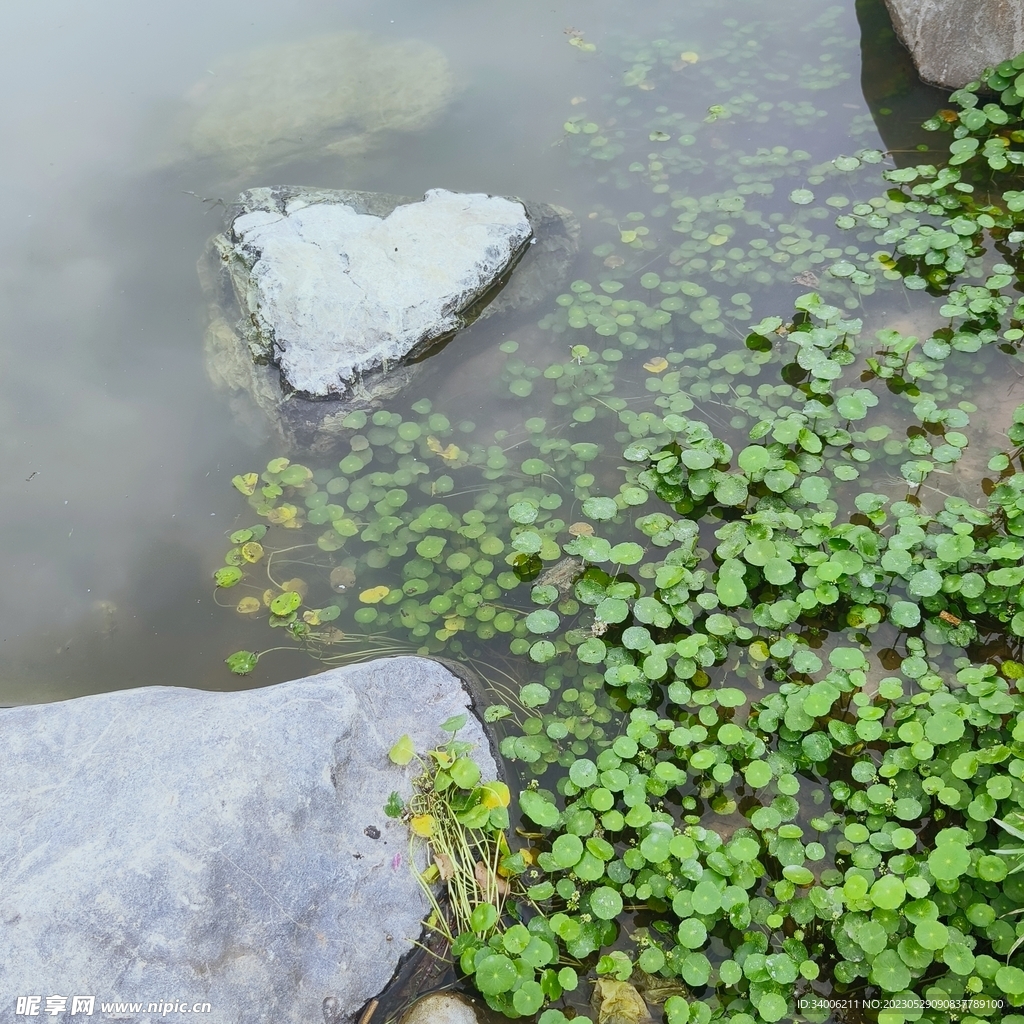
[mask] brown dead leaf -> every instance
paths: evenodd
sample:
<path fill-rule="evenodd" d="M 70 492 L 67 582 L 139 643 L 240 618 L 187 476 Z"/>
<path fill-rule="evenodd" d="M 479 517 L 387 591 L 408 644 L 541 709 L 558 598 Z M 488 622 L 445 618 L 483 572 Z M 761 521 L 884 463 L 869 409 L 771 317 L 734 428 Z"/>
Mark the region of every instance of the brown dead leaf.
<path fill-rule="evenodd" d="M 793 283 L 799 284 L 805 287 L 809 287 L 813 288 L 819 286 L 819 278 L 811 270 L 806 270 L 792 278 Z"/>
<path fill-rule="evenodd" d="M 356 576 L 353 570 L 347 566 L 338 566 L 332 570 L 329 577 L 332 588 L 337 591 L 343 591 L 354 584 L 356 580 Z"/>
<path fill-rule="evenodd" d="M 591 524 L 584 522 L 575 522 L 568 527 L 568 533 L 572 536 L 576 537 L 581 536 L 590 536 L 594 534 L 594 528 Z"/>
<path fill-rule="evenodd" d="M 435 853 L 433 859 L 438 871 L 441 880 L 447 882 L 454 876 L 454 867 L 451 860 L 447 855 L 439 853 Z"/>
<path fill-rule="evenodd" d="M 948 611 L 943 610 L 939 614 L 939 618 L 950 625 L 959 626 L 963 621 Z"/>
<path fill-rule="evenodd" d="M 493 874 L 490 870 L 482 861 L 478 861 L 474 868 L 474 877 L 480 890 L 485 894 L 493 893 L 500 897 L 507 896 L 510 890 L 507 881 Z"/>

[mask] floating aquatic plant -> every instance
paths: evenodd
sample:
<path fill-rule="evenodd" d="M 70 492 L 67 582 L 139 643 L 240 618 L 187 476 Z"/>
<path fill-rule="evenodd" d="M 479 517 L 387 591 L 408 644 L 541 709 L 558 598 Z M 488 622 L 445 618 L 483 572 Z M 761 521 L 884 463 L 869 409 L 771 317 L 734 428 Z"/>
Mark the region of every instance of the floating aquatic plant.
<path fill-rule="evenodd" d="M 473 422 L 454 422 L 425 398 L 407 408 L 350 413 L 348 448 L 334 467 L 312 468 L 279 459 L 233 480 L 260 524 L 237 531 L 215 582 L 243 615 L 258 615 L 322 657 L 358 629 L 377 641 L 470 660 L 500 684 L 484 717 L 502 728 L 501 753 L 528 780 L 513 803 L 523 823 L 493 871 L 510 886 L 506 901 L 464 900 L 469 920 L 449 929 L 454 958 L 495 1010 L 561 1024 L 579 974 L 682 984 L 663 1004 L 668 1024 L 828 1019 L 819 996 L 881 999 L 880 1024 L 951 1019 L 1024 1023 L 1024 919 L 1019 847 L 1024 823 L 1024 407 L 1008 402 L 1024 319 L 1019 300 L 1018 192 L 982 190 L 964 175 L 1012 175 L 1020 101 L 1008 70 L 993 72 L 1001 99 L 978 109 L 977 87 L 953 97 L 962 112 L 938 118 L 954 135 L 948 166 L 884 171 L 894 188 L 864 204 L 832 189 L 842 179 L 877 188 L 883 155 L 870 150 L 822 164 L 791 150 L 748 153 L 733 190 L 692 199 L 676 179 L 699 180 L 697 141 L 722 120 L 767 116 L 755 97 L 719 103 L 699 128 L 663 110 L 640 142 L 666 149 L 624 169 L 634 137 L 582 116 L 565 130 L 617 183 L 637 174 L 665 204 L 661 213 L 608 211 L 590 279 L 576 280 L 540 324 L 559 340 L 541 356 L 512 337 L 497 352 L 494 401 L 523 409 L 522 428 L 483 437 Z M 873 290 L 902 287 L 941 294 L 937 330 L 864 329 Z M 632 52 L 624 87 L 655 96 L 665 77 L 702 67 L 700 49 L 672 41 Z M 764 308 L 780 278 L 806 276 L 792 312 Z M 998 444 L 982 429 L 996 394 L 1008 411 Z M 803 88 L 821 90 L 836 80 L 825 66 L 798 72 Z M 239 651 L 228 665 L 250 672 L 258 655 Z M 736 67 L 746 52 L 728 45 L 721 58 Z M 673 246 L 659 222 L 676 210 Z M 468 775 L 452 785 L 472 796 L 478 787 Z M 735 43 L 757 41 L 734 25 Z"/>

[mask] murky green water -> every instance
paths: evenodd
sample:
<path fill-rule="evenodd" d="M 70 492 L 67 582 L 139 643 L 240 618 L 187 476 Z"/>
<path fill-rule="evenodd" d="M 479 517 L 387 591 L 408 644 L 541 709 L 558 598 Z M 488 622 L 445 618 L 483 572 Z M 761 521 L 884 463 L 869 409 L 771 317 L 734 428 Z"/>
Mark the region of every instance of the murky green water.
<path fill-rule="evenodd" d="M 652 39 L 681 26 L 697 54 L 731 36 L 720 9 L 671 3 L 429 4 L 186 5 L 168 9 L 109 3 L 86 13 L 73 6 L 46 2 L 19 11 L 9 38 L 19 40 L 3 63 L 6 203 L 0 247 L 4 350 L 0 397 L 5 458 L 3 557 L 6 585 L 0 593 L 5 668 L 0 699 L 16 704 L 149 683 L 231 688 L 222 658 L 248 640 L 244 626 L 213 604 L 210 580 L 239 507 L 227 480 L 276 452 L 238 428 L 204 373 L 201 345 L 206 313 L 193 266 L 207 238 L 220 224 L 220 204 L 245 186 L 289 182 L 414 194 L 434 186 L 527 196 L 571 207 L 584 222 L 583 266 L 608 233 L 587 217 L 650 207 L 650 192 L 598 182 L 600 166 L 576 157 L 562 122 L 586 110 L 609 111 L 622 92 L 621 38 Z M 264 173 L 240 155 L 224 165 L 183 155 L 172 130 L 188 92 L 206 84 L 227 54 L 348 30 L 371 32 L 383 41 L 418 39 L 436 46 L 449 59 L 456 91 L 450 106 L 424 131 L 382 133 L 360 157 L 293 158 Z M 759 52 L 748 69 L 761 101 L 813 104 L 813 114 L 724 127 L 716 145 L 799 146 L 821 159 L 862 147 L 896 145 L 934 104 L 930 89 L 890 98 L 879 94 L 906 84 L 897 74 L 871 97 L 876 107 L 891 103 L 883 143 L 860 88 L 860 32 L 853 4 L 808 3 L 739 2 L 729 16 L 780 24 L 821 68 L 829 88 L 808 91 L 782 60 L 774 83 L 763 78 L 774 54 Z M 453 344 L 437 360 L 422 386 L 467 409 L 483 435 L 514 422 L 520 408 L 495 406 L 479 385 L 478 366 Z M 720 77 L 681 73 L 661 101 L 689 119 L 733 93 L 739 66 L 723 64 Z M 313 668 L 301 655 L 263 663 L 252 682 L 267 683 Z M 513 325 L 543 346 L 551 339 L 518 322 L 478 330 L 472 344 L 490 350 Z M 877 66 L 880 35 L 875 25 L 863 43 Z M 780 310 L 802 287 L 774 291 Z M 568 44 L 575 37 L 598 47 L 593 53 Z"/>

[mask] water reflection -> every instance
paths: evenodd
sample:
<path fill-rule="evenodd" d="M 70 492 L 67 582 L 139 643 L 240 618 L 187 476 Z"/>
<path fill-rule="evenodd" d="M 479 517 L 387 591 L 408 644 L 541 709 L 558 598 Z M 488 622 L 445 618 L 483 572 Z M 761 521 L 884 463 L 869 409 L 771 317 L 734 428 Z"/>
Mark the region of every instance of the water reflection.
<path fill-rule="evenodd" d="M 194 262 L 220 223 L 221 207 L 241 187 L 268 183 L 242 154 L 231 167 L 205 160 L 160 167 L 154 157 L 189 89 L 228 54 L 335 32 L 371 32 L 388 45 L 414 37 L 448 56 L 457 92 L 447 112 L 430 131 L 382 137 L 361 155 L 299 154 L 273 172 L 274 180 L 417 195 L 434 186 L 526 196 L 567 206 L 582 215 L 597 208 L 602 188 L 567 159 L 560 128 L 573 96 L 597 97 L 619 86 L 610 66 L 568 45 L 570 28 L 598 42 L 616 32 L 654 38 L 679 5 L 660 1 L 626 9 L 614 2 L 523 3 L 510 9 L 460 2 L 419 5 L 410 3 L 190 4 L 164 8 L 110 2 L 87 11 L 68 3 L 46 2 L 12 12 L 3 68 L 4 191 L 17 199 L 0 210 L 0 288 L 6 339 L 0 392 L 6 528 L 1 539 L 6 585 L 0 593 L 6 668 L 0 700 L 31 701 L 153 682 L 220 687 L 250 684 L 227 677 L 221 661 L 231 649 L 260 646 L 260 628 L 216 609 L 210 579 L 239 506 L 226 481 L 269 456 L 260 437 L 239 429 L 206 378 L 200 350 L 205 314 Z M 472 384 L 481 368 L 450 347 L 431 371 L 432 386 L 470 407 L 482 430 L 492 433 L 515 409 L 497 406 Z M 736 16 L 789 18 L 796 29 L 810 23 L 823 5 L 744 0 Z M 850 79 L 828 92 L 829 109 L 867 113 L 856 82 L 856 54 L 851 52 Z M 847 116 L 814 127 L 823 156 L 851 148 Z M 683 82 L 677 99 L 698 114 L 721 98 L 725 80 L 705 96 Z M 268 683 L 310 667 L 296 656 L 261 667 L 257 682 Z M 694 46 L 717 28 L 720 12 L 692 15 Z M 517 323 L 488 333 L 479 350 L 484 369 L 503 332 L 536 330 Z M 856 38 L 855 10 L 845 5 L 838 30 Z M 755 125 L 743 128 L 751 147 L 776 141 L 757 138 Z M 870 131 L 858 136 L 855 146 L 875 143 Z"/>

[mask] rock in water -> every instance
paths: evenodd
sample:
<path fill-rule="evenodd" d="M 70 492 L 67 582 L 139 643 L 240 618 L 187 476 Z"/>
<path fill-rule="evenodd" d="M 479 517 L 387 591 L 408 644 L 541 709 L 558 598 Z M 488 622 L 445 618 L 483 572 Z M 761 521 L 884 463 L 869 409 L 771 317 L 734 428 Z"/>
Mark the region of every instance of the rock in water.
<path fill-rule="evenodd" d="M 263 354 L 278 365 L 287 386 L 311 398 L 345 394 L 361 374 L 386 364 L 394 364 L 465 325 L 468 312 L 514 262 L 533 233 L 522 203 L 490 196 L 430 190 L 421 201 L 396 206 L 385 218 L 365 213 L 346 203 L 311 203 L 300 198 L 289 200 L 282 211 L 257 209 L 234 218 L 235 252 L 246 265 L 251 279 L 246 301 L 268 348 Z"/>
<path fill-rule="evenodd" d="M 911 54 L 922 80 L 930 84 L 956 89 L 977 78 L 986 67 L 994 67 L 1024 51 L 1024 0 L 986 0 L 971 2 L 964 0 L 886 0 L 895 30 Z"/>
<path fill-rule="evenodd" d="M 470 699 L 459 680 L 439 664 L 419 658 L 397 658 L 342 669 L 258 690 L 230 694 L 157 686 L 86 697 L 60 703 L 0 710 L 0 860 L 6 868 L 0 902 L 0 1004 L 11 1007 L 18 996 L 68 996 L 64 1010 L 45 1019 L 74 1024 L 73 996 L 95 996 L 97 1014 L 103 1002 L 142 1003 L 143 1010 L 118 1013 L 121 1024 L 154 1024 L 165 1017 L 148 1004 L 172 999 L 212 1005 L 203 1019 L 222 1024 L 311 1024 L 324 1019 L 325 1002 L 337 1021 L 350 1021 L 366 1000 L 380 993 L 419 934 L 429 907 L 410 868 L 408 828 L 382 812 L 392 790 L 407 798 L 416 764 L 401 769 L 387 759 L 391 746 L 406 732 L 420 751 L 445 741 L 439 723 L 468 709 Z M 471 713 L 464 731 L 486 779 L 496 768 L 480 725 Z"/>
<path fill-rule="evenodd" d="M 454 79 L 446 56 L 432 45 L 416 40 L 385 41 L 364 33 L 346 32 L 318 36 L 233 54 L 214 61 L 191 90 L 160 162 L 167 164 L 207 160 L 233 174 L 251 176 L 294 159 L 336 156 L 346 158 L 368 152 L 391 132 L 423 129 L 445 108 L 454 92 Z"/>
<path fill-rule="evenodd" d="M 253 189 L 241 195 L 225 232 L 213 239 L 198 269 L 212 309 L 206 337 L 207 366 L 215 383 L 235 396 L 246 395 L 268 416 L 288 445 L 326 449 L 343 429 L 341 422 L 353 408 L 373 407 L 408 384 L 417 357 L 478 318 L 534 305 L 565 279 L 577 250 L 578 225 L 568 210 L 514 199 L 432 190 L 421 200 L 375 193 L 284 187 Z"/>
<path fill-rule="evenodd" d="M 434 992 L 422 997 L 416 1001 L 400 1019 L 400 1024 L 478 1024 L 478 1018 L 472 1003 L 457 992 Z"/>

